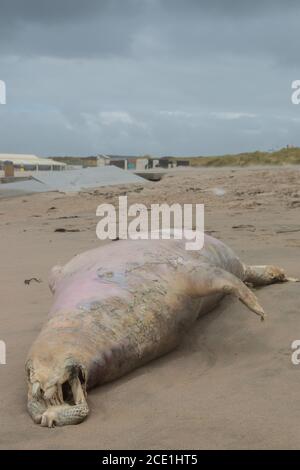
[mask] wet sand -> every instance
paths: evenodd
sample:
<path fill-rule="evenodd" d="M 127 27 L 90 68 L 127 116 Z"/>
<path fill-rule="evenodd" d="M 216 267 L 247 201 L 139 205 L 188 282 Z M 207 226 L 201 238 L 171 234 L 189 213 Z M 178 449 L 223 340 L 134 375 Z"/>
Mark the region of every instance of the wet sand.
<path fill-rule="evenodd" d="M 255 291 L 269 316 L 263 324 L 239 302 L 228 298 L 214 311 L 202 318 L 177 350 L 115 382 L 93 390 L 89 394 L 91 414 L 82 425 L 51 429 L 42 428 L 32 422 L 26 410 L 25 358 L 28 350 L 46 318 L 52 299 L 47 283 L 48 272 L 53 265 L 66 262 L 74 255 L 99 244 L 95 231 L 97 222 L 96 207 L 103 202 L 117 203 L 117 196 L 127 194 L 129 203 L 205 203 L 206 231 L 227 243 L 249 264 L 280 264 L 291 276 L 300 277 L 300 172 L 298 167 L 286 168 L 200 169 L 172 171 L 159 182 L 117 187 L 109 187 L 74 195 L 50 193 L 0 200 L 0 299 L 0 338 L 7 344 L 7 365 L 0 365 L 0 449 L 194 449 L 254 449 L 300 448 L 299 426 L 300 416 L 299 381 L 300 367 L 291 364 L 291 342 L 300 338 L 300 284 L 292 283 L 269 286 Z M 34 277 L 42 280 L 25 285 L 24 280 Z M 79 231 L 71 232 L 54 232 L 60 228 Z"/>

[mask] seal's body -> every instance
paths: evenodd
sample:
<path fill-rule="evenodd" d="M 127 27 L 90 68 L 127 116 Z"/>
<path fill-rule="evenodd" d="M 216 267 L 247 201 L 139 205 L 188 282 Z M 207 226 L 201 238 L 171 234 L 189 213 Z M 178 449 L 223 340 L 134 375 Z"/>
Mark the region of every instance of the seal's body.
<path fill-rule="evenodd" d="M 185 240 L 127 240 L 114 242 L 78 255 L 63 267 L 56 266 L 52 271 L 49 284 L 54 296 L 54 303 L 47 322 L 30 350 L 26 365 L 29 386 L 28 409 L 35 422 L 50 426 L 56 425 L 75 424 L 82 421 L 88 413 L 86 398 L 86 389 L 117 378 L 149 361 L 166 353 L 178 345 L 184 333 L 200 316 L 213 308 L 225 294 L 234 294 L 253 311 L 262 317 L 264 313 L 255 296 L 243 282 L 251 278 L 252 283 L 264 284 L 286 279 L 282 269 L 267 266 L 246 267 L 228 246 L 209 236 L 205 236 L 204 248 L 199 251 L 186 251 Z"/>

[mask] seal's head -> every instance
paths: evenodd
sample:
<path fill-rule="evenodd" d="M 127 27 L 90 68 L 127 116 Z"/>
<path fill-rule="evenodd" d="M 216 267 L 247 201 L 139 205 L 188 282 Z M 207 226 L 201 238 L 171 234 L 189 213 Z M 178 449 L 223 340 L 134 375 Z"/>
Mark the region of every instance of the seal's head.
<path fill-rule="evenodd" d="M 42 356 L 29 357 L 25 365 L 28 387 L 28 410 L 35 423 L 51 427 L 55 425 L 76 424 L 82 421 L 87 415 L 89 411 L 86 400 L 86 390 L 87 376 L 86 367 L 72 356 L 67 356 L 59 361 L 52 361 Z"/>
<path fill-rule="evenodd" d="M 57 405 L 65 403 L 74 404 L 76 400 L 72 389 L 75 381 L 79 380 L 85 395 L 86 391 L 87 375 L 85 366 L 72 357 L 65 357 L 64 360 L 52 362 L 42 357 L 28 358 L 25 366 L 27 377 L 28 386 L 33 398 L 44 400 L 46 405 Z"/>

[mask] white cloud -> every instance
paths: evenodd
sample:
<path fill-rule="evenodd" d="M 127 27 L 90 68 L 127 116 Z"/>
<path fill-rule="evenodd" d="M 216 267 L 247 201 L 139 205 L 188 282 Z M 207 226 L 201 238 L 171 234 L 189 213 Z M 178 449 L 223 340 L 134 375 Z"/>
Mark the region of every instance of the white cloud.
<path fill-rule="evenodd" d="M 225 120 L 235 120 L 243 118 L 253 118 L 257 117 L 257 115 L 252 113 L 240 112 L 211 112 L 210 115 L 215 118 Z"/>
<path fill-rule="evenodd" d="M 243 118 L 254 118 L 258 116 L 254 113 L 242 112 L 234 112 L 226 111 L 216 112 L 200 111 L 188 112 L 180 110 L 163 110 L 159 112 L 160 115 L 170 117 L 187 119 L 211 117 L 222 120 L 235 120 Z"/>
<path fill-rule="evenodd" d="M 161 110 L 159 113 L 160 115 L 169 117 L 182 118 L 190 118 L 195 117 L 199 114 L 198 113 L 194 113 L 177 110 L 172 111 L 166 110 Z"/>
<path fill-rule="evenodd" d="M 134 127 L 141 128 L 146 130 L 147 126 L 145 122 L 133 116 L 129 113 L 125 111 L 100 111 L 102 112 L 90 113 L 83 112 L 81 115 L 88 126 L 93 129 L 101 128 L 106 127 L 117 127 L 121 129 L 123 128 Z"/>
<path fill-rule="evenodd" d="M 131 125 L 136 123 L 132 117 L 128 112 L 118 111 L 114 111 L 108 112 L 104 111 L 99 113 L 99 120 L 101 124 L 108 126 L 118 123 Z"/>

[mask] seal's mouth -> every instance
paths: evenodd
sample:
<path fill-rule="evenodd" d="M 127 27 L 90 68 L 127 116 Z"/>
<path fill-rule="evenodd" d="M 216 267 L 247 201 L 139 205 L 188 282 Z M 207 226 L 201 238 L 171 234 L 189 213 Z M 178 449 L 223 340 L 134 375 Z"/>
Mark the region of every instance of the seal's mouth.
<path fill-rule="evenodd" d="M 83 368 L 79 366 L 72 366 L 68 374 L 68 378 L 62 383 L 61 387 L 63 403 L 71 405 L 75 405 L 78 401 L 78 395 L 83 394 L 86 398 L 86 375 Z"/>
<path fill-rule="evenodd" d="M 26 368 L 28 383 L 28 398 L 33 403 L 36 410 L 38 410 L 35 417 L 33 417 L 35 422 L 40 422 L 41 414 L 50 408 L 67 406 L 72 407 L 86 402 L 86 385 L 87 379 L 85 369 L 83 366 L 77 364 L 72 361 L 68 360 L 61 369 L 55 368 L 51 369 L 43 367 L 39 362 L 35 368 L 31 361 L 27 363 Z"/>
<path fill-rule="evenodd" d="M 62 390 L 63 398 L 63 402 L 69 404 L 69 405 L 73 405 L 75 404 L 74 399 L 74 397 L 72 393 L 72 389 L 70 384 L 67 380 L 66 382 L 62 384 Z"/>
<path fill-rule="evenodd" d="M 87 376 L 85 367 L 76 363 L 73 359 L 67 358 L 61 367 L 57 366 L 50 367 L 39 361 L 28 360 L 26 366 L 28 386 L 28 399 L 27 408 L 32 418 L 35 423 L 45 427 L 61 426 L 73 424 L 78 424 L 86 418 L 89 412 L 86 390 Z"/>

